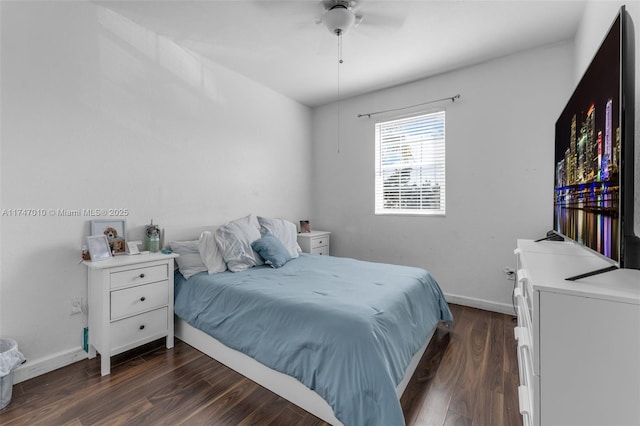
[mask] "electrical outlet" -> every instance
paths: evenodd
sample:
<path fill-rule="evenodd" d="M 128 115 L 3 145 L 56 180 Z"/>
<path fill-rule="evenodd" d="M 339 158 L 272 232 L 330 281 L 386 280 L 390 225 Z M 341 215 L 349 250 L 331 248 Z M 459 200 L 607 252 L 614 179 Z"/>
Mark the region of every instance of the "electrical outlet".
<path fill-rule="evenodd" d="M 513 280 L 515 277 L 515 271 L 513 268 L 509 267 L 505 267 L 504 266 L 503 271 L 505 274 L 507 279 L 509 280 Z"/>
<path fill-rule="evenodd" d="M 82 313 L 82 299 L 80 298 L 75 298 L 71 300 L 71 308 L 70 315 L 73 315 Z"/>

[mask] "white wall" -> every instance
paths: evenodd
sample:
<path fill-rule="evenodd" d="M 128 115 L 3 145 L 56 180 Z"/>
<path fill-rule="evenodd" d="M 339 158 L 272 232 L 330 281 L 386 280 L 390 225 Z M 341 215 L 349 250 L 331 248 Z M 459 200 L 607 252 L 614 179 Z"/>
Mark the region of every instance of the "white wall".
<path fill-rule="evenodd" d="M 507 280 L 502 270 L 504 266 L 515 267 L 513 251 L 517 238 L 538 238 L 552 227 L 552 206 L 554 123 L 571 92 L 573 78 L 572 43 L 563 43 L 510 56 L 402 86 L 365 95 L 317 108 L 313 120 L 314 193 L 313 228 L 332 231 L 332 254 L 370 260 L 424 267 L 432 272 L 451 301 L 507 312 L 511 311 L 512 282 Z M 356 118 L 357 114 L 406 106 L 458 94 L 462 95 L 459 101 L 441 104 L 446 108 L 447 217 L 374 216 L 374 119 L 390 119 L 392 113 L 372 118 Z"/>
<path fill-rule="evenodd" d="M 635 188 L 634 227 L 636 235 L 640 235 L 640 55 L 639 51 L 640 47 L 640 2 L 636 1 L 623 2 L 617 1 L 590 1 L 586 5 L 584 14 L 575 38 L 576 52 L 576 57 L 574 75 L 574 84 L 577 84 L 588 66 L 614 20 L 619 12 L 621 6 L 625 5 L 627 11 L 633 22 L 635 39 L 635 120 L 634 124 L 635 142 Z"/>
<path fill-rule="evenodd" d="M 70 299 L 86 296 L 86 268 L 79 264 L 81 247 L 92 217 L 63 217 L 52 215 L 48 209 L 127 208 L 128 237 L 141 238 L 143 226 L 151 220 L 177 235 L 198 237 L 188 230 L 203 225 L 214 225 L 251 213 L 296 220 L 310 213 L 311 110 L 226 69 L 207 62 L 163 38 L 94 4 L 75 2 L 1 2 L 1 208 L 6 213 L 1 217 L 0 336 L 15 338 L 29 362 L 16 375 L 16 381 L 82 357 L 81 345 L 82 315 L 70 316 Z M 11 209 L 45 209 L 46 217 L 11 216 Z"/>

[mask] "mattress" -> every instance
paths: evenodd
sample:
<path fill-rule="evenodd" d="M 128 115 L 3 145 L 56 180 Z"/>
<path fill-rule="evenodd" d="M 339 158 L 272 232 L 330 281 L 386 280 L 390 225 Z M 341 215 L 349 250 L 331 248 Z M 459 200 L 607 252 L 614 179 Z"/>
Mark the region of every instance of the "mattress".
<path fill-rule="evenodd" d="M 452 316 L 437 283 L 427 271 L 418 268 L 360 261 L 353 259 L 303 254 L 280 268 L 261 266 L 240 272 L 224 272 L 212 275 L 202 272 L 186 280 L 177 272 L 175 279 L 175 313 L 191 325 L 214 337 L 227 346 L 244 353 L 270 368 L 294 377 L 327 401 L 340 421 L 346 425 L 404 425 L 404 418 L 395 389 L 413 355 L 424 343 L 429 333 L 439 321 L 452 322 Z"/>

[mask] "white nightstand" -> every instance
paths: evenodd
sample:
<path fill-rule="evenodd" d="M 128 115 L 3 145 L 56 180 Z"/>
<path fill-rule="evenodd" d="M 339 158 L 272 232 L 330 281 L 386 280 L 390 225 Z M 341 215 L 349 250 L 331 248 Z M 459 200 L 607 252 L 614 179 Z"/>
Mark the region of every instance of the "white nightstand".
<path fill-rule="evenodd" d="M 306 233 L 298 233 L 297 240 L 303 252 L 307 253 L 325 255 L 330 255 L 330 236 L 331 232 L 323 231 L 313 231 Z"/>
<path fill-rule="evenodd" d="M 86 261 L 82 263 L 88 267 L 88 300 L 89 358 L 95 358 L 97 352 L 101 354 L 101 375 L 110 375 L 110 357 L 165 336 L 167 348 L 172 348 L 174 344 L 173 305 L 174 301 L 174 259 L 178 254 L 147 253 L 147 254 L 118 256 L 111 259 L 96 262 Z"/>

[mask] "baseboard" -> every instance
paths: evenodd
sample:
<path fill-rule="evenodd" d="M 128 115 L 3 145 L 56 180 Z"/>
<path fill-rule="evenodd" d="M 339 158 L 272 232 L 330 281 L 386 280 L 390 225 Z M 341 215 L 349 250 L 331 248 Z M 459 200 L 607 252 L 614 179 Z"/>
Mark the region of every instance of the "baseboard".
<path fill-rule="evenodd" d="M 87 358 L 87 353 L 80 347 L 69 350 L 60 352 L 44 357 L 33 360 L 28 359 L 25 363 L 14 370 L 13 380 L 15 384 L 38 376 Z"/>
<path fill-rule="evenodd" d="M 480 309 L 510 315 L 516 315 L 512 304 L 499 303 L 482 299 L 474 298 L 463 296 L 444 293 L 445 298 L 447 302 Z"/>

